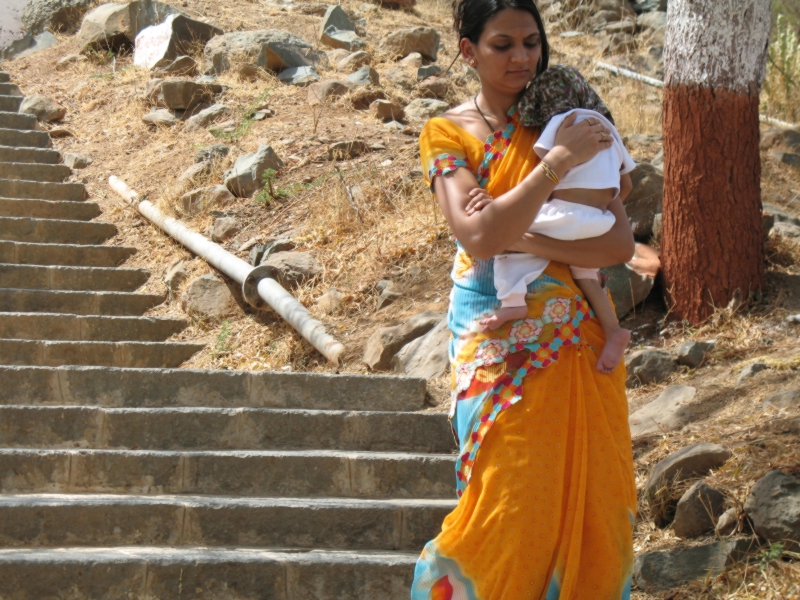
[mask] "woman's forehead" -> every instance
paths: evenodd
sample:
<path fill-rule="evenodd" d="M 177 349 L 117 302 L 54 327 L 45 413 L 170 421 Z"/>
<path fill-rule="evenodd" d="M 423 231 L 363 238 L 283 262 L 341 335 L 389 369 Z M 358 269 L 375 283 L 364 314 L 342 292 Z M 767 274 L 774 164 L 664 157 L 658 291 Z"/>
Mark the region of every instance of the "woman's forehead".
<path fill-rule="evenodd" d="M 487 21 L 485 29 L 486 36 L 505 36 L 525 38 L 535 34 L 539 34 L 539 29 L 536 21 L 531 13 L 524 10 L 507 8 L 501 11 Z"/>

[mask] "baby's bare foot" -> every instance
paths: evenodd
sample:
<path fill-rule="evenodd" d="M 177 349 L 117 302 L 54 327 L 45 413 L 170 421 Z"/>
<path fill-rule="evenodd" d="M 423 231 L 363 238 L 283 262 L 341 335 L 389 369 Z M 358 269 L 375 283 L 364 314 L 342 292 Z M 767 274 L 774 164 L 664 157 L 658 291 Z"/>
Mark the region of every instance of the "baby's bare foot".
<path fill-rule="evenodd" d="M 612 372 L 620 362 L 629 343 L 631 338 L 631 333 L 628 329 L 618 328 L 608 336 L 605 344 L 596 365 L 597 370 L 607 374 Z"/>
<path fill-rule="evenodd" d="M 504 324 L 510 321 L 525 318 L 528 311 L 527 306 L 521 306 L 519 307 L 503 307 L 498 309 L 496 313 L 480 321 L 481 331 L 485 333 L 496 330 Z"/>

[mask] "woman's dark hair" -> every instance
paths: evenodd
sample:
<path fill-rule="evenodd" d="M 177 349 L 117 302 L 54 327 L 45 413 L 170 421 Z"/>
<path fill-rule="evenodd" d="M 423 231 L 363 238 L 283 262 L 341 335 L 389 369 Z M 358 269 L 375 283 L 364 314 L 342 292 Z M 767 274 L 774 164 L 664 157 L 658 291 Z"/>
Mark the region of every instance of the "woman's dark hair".
<path fill-rule="evenodd" d="M 454 29 L 460 40 L 467 37 L 473 44 L 477 44 L 487 22 L 498 13 L 506 9 L 516 9 L 528 12 L 535 18 L 541 37 L 541 60 L 539 73 L 547 69 L 549 60 L 549 49 L 543 21 L 536 5 L 533 0 L 453 0 Z"/>

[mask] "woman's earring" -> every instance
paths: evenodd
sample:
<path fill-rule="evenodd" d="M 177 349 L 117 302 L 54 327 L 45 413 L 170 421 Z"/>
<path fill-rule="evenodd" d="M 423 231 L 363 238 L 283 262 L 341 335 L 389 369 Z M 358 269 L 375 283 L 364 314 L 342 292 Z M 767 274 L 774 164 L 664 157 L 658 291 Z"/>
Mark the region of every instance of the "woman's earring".
<path fill-rule="evenodd" d="M 469 66 L 473 68 L 477 67 L 477 63 L 474 59 L 470 59 L 468 62 Z"/>

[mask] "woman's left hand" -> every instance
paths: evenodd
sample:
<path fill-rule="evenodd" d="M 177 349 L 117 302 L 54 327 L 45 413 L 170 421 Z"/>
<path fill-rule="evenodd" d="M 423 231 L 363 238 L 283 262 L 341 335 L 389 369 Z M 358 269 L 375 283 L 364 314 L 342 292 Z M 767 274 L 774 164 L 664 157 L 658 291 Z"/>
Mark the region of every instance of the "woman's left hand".
<path fill-rule="evenodd" d="M 487 193 L 485 189 L 481 188 L 476 188 L 470 191 L 470 200 L 465 209 L 468 216 L 480 211 L 484 207 L 495 199 Z"/>

